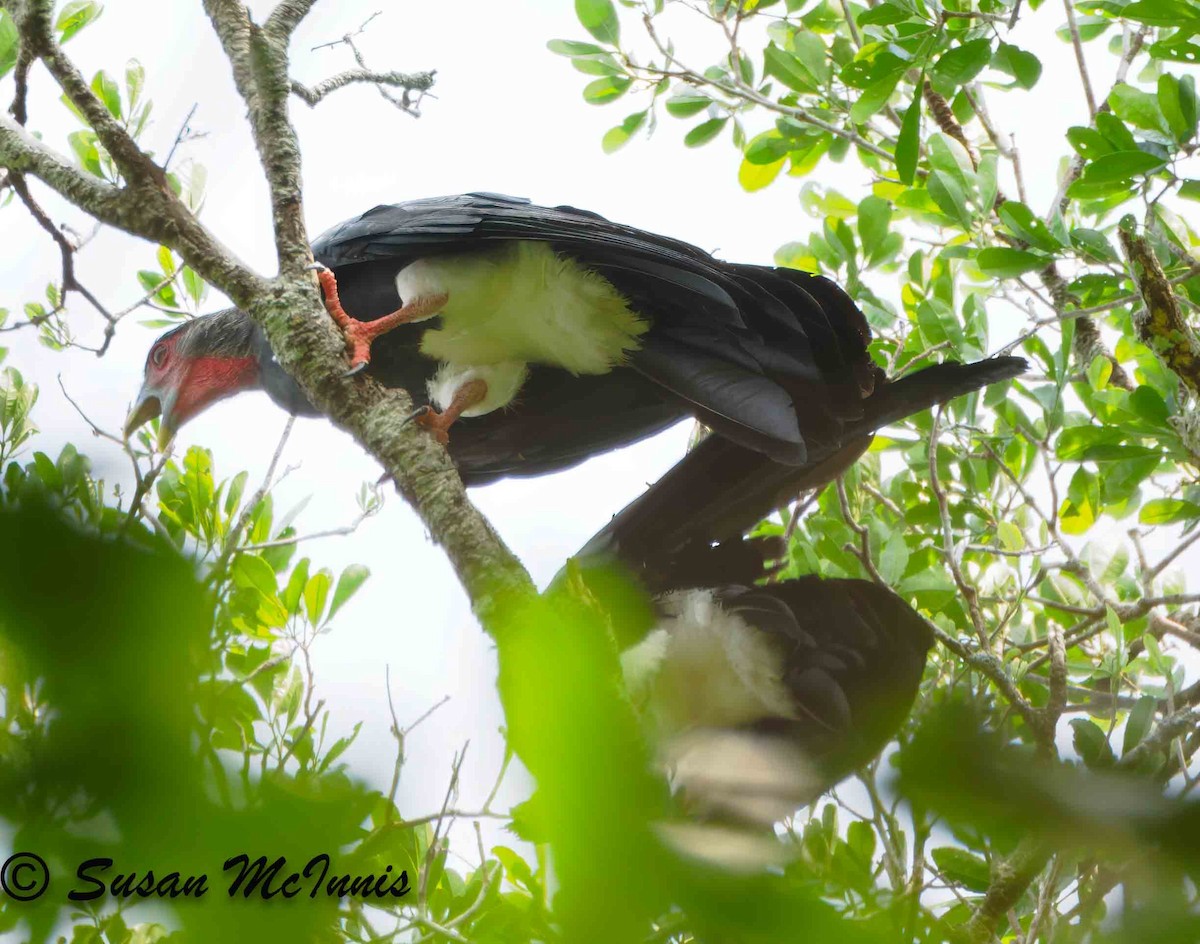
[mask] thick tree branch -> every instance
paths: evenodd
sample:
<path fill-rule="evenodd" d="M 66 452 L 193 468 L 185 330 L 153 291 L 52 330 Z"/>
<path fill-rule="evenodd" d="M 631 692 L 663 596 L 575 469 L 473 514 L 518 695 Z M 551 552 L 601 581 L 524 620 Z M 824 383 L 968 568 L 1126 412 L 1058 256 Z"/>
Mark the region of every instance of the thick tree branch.
<path fill-rule="evenodd" d="M 282 0 L 269 15 L 264 27 L 265 31 L 275 39 L 287 41 L 298 26 L 316 4 L 317 0 Z"/>
<path fill-rule="evenodd" d="M 133 210 L 127 191 L 120 189 L 78 170 L 41 141 L 29 134 L 16 122 L 0 113 L 0 164 L 11 173 L 29 173 L 41 180 L 69 201 L 83 208 L 100 221 L 116 226 L 123 213 Z"/>
<path fill-rule="evenodd" d="M 1158 354 L 1169 369 L 1196 395 L 1200 395 L 1200 343 L 1191 327 L 1184 319 L 1175 293 L 1152 249 L 1144 238 L 1122 227 L 1117 233 L 1144 304 L 1140 312 L 1135 312 L 1134 321 L 1139 339 Z"/>
<path fill-rule="evenodd" d="M 205 0 L 205 8 L 229 59 L 237 87 L 247 105 L 253 136 L 271 191 L 280 274 L 267 290 L 238 301 L 264 330 L 283 367 L 299 382 L 314 404 L 376 457 L 446 552 L 483 625 L 494 630 L 500 609 L 511 596 L 532 596 L 536 592 L 528 574 L 470 502 L 445 450 L 413 425 L 403 426 L 403 418 L 411 411 L 411 399 L 401 390 L 387 389 L 370 380 L 344 378 L 344 342 L 320 306 L 311 275 L 303 270 L 311 256 L 301 205 L 301 157 L 297 136 L 287 111 L 290 88 L 286 39 L 273 38 L 251 21 L 244 5 L 236 0 Z"/>
<path fill-rule="evenodd" d="M 302 209 L 301 159 L 297 135 L 288 115 L 287 100 L 291 90 L 288 68 L 287 46 L 290 35 L 273 36 L 252 21 L 245 6 L 238 0 L 205 0 L 204 5 L 232 68 L 236 86 L 247 106 L 253 138 L 270 188 L 276 246 L 280 275 L 297 278 L 311 258 Z M 289 8 L 306 6 L 297 0 Z"/>
<path fill-rule="evenodd" d="M 962 928 L 962 939 L 970 944 L 987 944 L 994 940 L 996 929 L 1001 921 L 1015 905 L 1049 860 L 1051 851 L 1041 839 L 1027 838 L 1021 842 L 1009 857 L 994 863 L 992 870 L 992 880 L 983 901 Z"/>

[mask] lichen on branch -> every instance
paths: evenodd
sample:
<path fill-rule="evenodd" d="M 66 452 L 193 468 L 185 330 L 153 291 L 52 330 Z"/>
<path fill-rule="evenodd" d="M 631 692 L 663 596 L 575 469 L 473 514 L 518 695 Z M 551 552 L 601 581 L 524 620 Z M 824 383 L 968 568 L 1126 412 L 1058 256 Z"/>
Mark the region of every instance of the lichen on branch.
<path fill-rule="evenodd" d="M 1139 339 L 1156 353 L 1164 363 L 1189 389 L 1193 395 L 1200 396 L 1200 343 L 1194 330 L 1185 320 L 1175 291 L 1148 242 L 1127 226 L 1119 228 L 1119 238 L 1143 303 L 1142 310 L 1135 310 L 1134 323 Z"/>

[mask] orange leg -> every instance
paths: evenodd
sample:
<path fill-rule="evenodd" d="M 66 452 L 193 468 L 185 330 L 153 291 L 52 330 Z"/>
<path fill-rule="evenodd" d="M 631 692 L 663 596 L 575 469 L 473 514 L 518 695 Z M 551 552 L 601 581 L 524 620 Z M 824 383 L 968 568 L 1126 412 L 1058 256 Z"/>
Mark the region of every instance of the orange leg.
<path fill-rule="evenodd" d="M 423 408 L 414 415 L 416 422 L 424 428 L 430 431 L 438 442 L 445 445 L 449 442 L 448 429 L 460 416 L 464 411 L 481 402 L 487 395 L 487 384 L 485 380 L 475 379 L 462 385 L 456 390 L 451 402 L 441 414 L 429 407 Z"/>
<path fill-rule="evenodd" d="M 345 336 L 351 364 L 349 373 L 356 373 L 366 367 L 370 360 L 370 346 L 374 339 L 402 324 L 428 317 L 442 308 L 448 299 L 448 295 L 444 293 L 415 298 L 396 311 L 375 320 L 362 322 L 347 314 L 340 303 L 335 275 L 327 268 L 321 267 L 316 269 L 318 279 L 323 289 L 326 309 Z"/>

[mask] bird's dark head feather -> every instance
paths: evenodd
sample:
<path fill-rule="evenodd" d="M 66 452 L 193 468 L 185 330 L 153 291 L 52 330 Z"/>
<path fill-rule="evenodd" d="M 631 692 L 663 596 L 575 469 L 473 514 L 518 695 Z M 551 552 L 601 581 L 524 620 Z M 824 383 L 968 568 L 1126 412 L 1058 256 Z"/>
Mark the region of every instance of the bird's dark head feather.
<path fill-rule="evenodd" d="M 153 343 L 145 362 L 143 386 L 128 416 L 126 435 L 158 415 L 162 417 L 158 439 L 160 446 L 165 446 L 179 427 L 217 400 L 259 385 L 259 332 L 251 319 L 239 309 L 231 308 L 190 320 L 164 333 Z"/>

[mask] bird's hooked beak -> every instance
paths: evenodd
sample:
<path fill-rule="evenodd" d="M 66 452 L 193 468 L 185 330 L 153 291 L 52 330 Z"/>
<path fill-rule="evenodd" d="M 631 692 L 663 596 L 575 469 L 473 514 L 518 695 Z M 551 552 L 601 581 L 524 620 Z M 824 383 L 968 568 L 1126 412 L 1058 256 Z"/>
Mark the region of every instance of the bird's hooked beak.
<path fill-rule="evenodd" d="M 175 435 L 176 427 L 172 413 L 175 397 L 171 392 L 164 392 L 148 384 L 144 384 L 136 400 L 127 417 L 124 430 L 125 439 L 130 438 L 136 430 L 149 421 L 161 415 L 161 419 L 156 444 L 160 451 L 164 450 Z"/>

